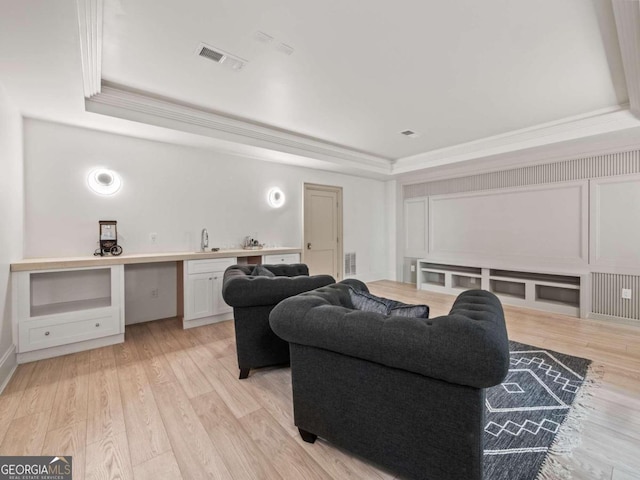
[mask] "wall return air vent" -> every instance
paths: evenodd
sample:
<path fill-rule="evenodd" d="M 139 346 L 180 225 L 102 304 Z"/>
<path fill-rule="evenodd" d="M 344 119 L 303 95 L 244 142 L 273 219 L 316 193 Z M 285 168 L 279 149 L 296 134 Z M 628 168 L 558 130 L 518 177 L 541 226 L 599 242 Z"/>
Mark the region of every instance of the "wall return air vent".
<path fill-rule="evenodd" d="M 215 47 L 201 43 L 196 50 L 196 55 L 215 62 L 226 68 L 236 71 L 242 70 L 247 62 L 247 61 L 236 56 L 230 54 L 216 47 Z"/>

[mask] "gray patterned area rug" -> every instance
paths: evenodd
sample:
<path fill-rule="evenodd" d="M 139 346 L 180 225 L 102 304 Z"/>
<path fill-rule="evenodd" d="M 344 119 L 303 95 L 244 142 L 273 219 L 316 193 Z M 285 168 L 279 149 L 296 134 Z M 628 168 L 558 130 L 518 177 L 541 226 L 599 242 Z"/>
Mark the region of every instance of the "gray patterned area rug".
<path fill-rule="evenodd" d="M 585 410 L 585 400 L 590 386 L 594 383 L 589 360 L 510 341 L 510 370 L 502 384 L 486 390 L 486 404 L 484 466 L 484 479 L 489 480 L 540 480 L 570 478 L 570 472 L 556 461 L 557 456 L 569 451 L 579 438 L 580 420 Z"/>

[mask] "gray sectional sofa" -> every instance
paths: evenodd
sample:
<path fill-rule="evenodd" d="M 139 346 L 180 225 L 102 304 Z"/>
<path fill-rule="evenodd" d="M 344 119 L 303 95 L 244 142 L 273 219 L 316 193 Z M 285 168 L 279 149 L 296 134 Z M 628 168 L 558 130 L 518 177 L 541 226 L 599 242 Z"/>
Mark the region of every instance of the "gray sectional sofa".
<path fill-rule="evenodd" d="M 356 279 L 341 282 L 283 300 L 270 314 L 270 323 L 274 332 L 289 343 L 290 349 L 295 423 L 305 441 L 312 442 L 318 436 L 408 478 L 435 480 L 480 480 L 482 476 L 485 388 L 499 384 L 508 373 L 509 351 L 503 311 L 499 300 L 489 292 L 475 290 L 461 293 L 448 315 L 431 319 L 393 317 L 354 309 L 350 299 L 349 287 L 367 291 L 367 287 Z"/>

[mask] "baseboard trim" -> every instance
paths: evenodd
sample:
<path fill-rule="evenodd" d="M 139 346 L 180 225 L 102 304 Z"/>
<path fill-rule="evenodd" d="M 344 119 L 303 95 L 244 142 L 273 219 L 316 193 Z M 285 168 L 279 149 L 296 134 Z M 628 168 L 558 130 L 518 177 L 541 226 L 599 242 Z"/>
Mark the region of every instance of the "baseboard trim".
<path fill-rule="evenodd" d="M 0 360 L 0 392 L 1 394 L 12 377 L 17 367 L 16 348 L 13 344 L 11 346 L 5 353 Z"/>
<path fill-rule="evenodd" d="M 125 334 L 116 334 L 100 338 L 78 342 L 70 344 L 36 350 L 17 354 L 17 363 L 21 364 L 78 352 L 116 344 L 125 342 Z"/>
<path fill-rule="evenodd" d="M 619 324 L 629 325 L 636 327 L 640 327 L 640 319 L 634 319 L 622 317 L 600 314 L 592 312 L 588 314 L 588 319 L 605 321 L 612 322 Z"/>
<path fill-rule="evenodd" d="M 211 324 L 234 319 L 233 318 L 233 312 L 231 312 L 222 314 L 190 320 L 183 319 L 183 329 L 188 329 Z"/>

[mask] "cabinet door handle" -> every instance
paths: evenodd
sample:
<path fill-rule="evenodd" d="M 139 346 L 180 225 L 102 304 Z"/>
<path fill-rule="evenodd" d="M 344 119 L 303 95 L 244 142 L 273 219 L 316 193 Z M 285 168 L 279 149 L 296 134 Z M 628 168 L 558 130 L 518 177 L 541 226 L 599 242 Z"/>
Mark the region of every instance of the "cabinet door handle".
<path fill-rule="evenodd" d="M 311 247 L 311 243 L 307 243 L 307 249 L 309 249 L 310 251 Z"/>
<path fill-rule="evenodd" d="M 207 278 L 210 280 L 212 280 L 212 277 Z"/>
<path fill-rule="evenodd" d="M 95 324 L 96 327 L 100 327 L 100 323 L 99 322 Z"/>
<path fill-rule="evenodd" d="M 50 334 L 49 330 L 48 332 L 47 330 L 45 333 L 45 336 L 49 336 Z"/>
<path fill-rule="evenodd" d="M 219 277 L 214 277 L 215 280 L 219 279 L 217 278 Z"/>

